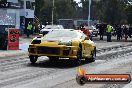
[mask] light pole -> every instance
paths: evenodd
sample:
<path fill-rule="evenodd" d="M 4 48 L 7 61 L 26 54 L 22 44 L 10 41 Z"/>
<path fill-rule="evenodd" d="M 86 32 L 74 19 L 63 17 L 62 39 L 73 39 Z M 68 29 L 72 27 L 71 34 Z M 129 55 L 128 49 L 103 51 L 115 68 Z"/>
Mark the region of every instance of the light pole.
<path fill-rule="evenodd" d="M 53 26 L 54 14 L 54 0 L 53 0 L 53 4 L 52 11 L 52 24 Z"/>
<path fill-rule="evenodd" d="M 90 26 L 90 10 L 91 4 L 91 0 L 89 0 L 89 10 L 88 21 L 88 26 Z"/>

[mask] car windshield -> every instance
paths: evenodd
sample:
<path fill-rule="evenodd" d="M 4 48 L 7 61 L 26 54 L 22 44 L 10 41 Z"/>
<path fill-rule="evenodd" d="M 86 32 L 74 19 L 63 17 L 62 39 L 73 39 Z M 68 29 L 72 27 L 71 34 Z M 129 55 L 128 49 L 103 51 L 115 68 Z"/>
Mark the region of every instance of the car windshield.
<path fill-rule="evenodd" d="M 62 37 L 60 38 L 66 37 L 73 38 L 77 38 L 81 37 L 81 32 L 79 35 L 79 33 L 75 31 L 65 30 L 60 30 L 56 31 L 52 31 L 45 35 L 45 37 L 46 39 L 51 38 L 59 38 Z"/>

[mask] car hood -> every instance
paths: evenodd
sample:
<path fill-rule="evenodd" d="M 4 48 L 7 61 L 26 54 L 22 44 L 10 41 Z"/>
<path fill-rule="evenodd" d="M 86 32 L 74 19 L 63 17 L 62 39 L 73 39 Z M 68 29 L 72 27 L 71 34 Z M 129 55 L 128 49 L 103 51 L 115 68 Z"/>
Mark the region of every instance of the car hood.
<path fill-rule="evenodd" d="M 73 38 L 69 37 L 63 37 L 59 38 L 44 38 L 44 41 L 51 42 L 62 42 L 66 43 L 67 42 L 71 42 Z"/>

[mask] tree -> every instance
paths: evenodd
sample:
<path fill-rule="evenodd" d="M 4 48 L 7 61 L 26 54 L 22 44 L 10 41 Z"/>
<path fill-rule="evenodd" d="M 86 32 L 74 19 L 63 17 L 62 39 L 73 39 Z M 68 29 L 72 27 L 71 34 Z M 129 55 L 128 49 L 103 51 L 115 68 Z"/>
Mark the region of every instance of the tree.
<path fill-rule="evenodd" d="M 54 13 L 54 23 L 57 23 L 58 19 L 64 18 L 67 19 L 71 19 L 69 18 L 73 19 L 76 18 L 78 14 L 77 13 L 76 15 L 78 6 L 77 3 L 73 0 L 55 0 Z M 53 8 L 52 4 L 52 0 L 38 0 L 40 1 L 36 1 L 36 8 L 37 6 L 35 13 L 38 18 L 45 24 L 47 23 L 45 22 L 51 22 L 52 16 L 51 17 L 52 13 L 52 8 Z"/>
<path fill-rule="evenodd" d="M 131 24 L 132 24 L 132 2 L 128 4 L 125 9 L 127 17 L 128 23 Z"/>
<path fill-rule="evenodd" d="M 91 9 L 91 19 L 94 20 L 100 20 L 100 21 L 109 23 L 114 24 L 119 24 L 122 20 L 126 20 L 130 23 L 132 23 L 131 21 L 132 17 L 132 1 L 130 0 L 92 0 Z M 89 0 L 81 0 L 82 6 L 83 7 L 79 7 L 77 3 L 73 0 L 55 0 L 54 15 L 54 23 L 57 23 L 58 19 L 82 19 L 80 18 L 87 19 L 88 17 L 88 10 Z M 36 0 L 36 7 L 35 14 L 43 23 L 50 22 L 51 22 L 52 6 L 52 1 L 54 0 Z"/>
<path fill-rule="evenodd" d="M 44 3 L 44 0 L 35 0 L 35 14 L 40 20 L 40 18 L 42 14 L 43 7 Z"/>
<path fill-rule="evenodd" d="M 91 19 L 94 20 L 98 20 L 112 24 L 119 24 L 121 20 L 126 19 L 129 17 L 129 18 L 131 17 L 130 10 L 131 9 L 130 6 L 128 8 L 127 4 L 128 6 L 128 2 L 132 1 L 130 0 L 92 0 L 91 9 Z M 88 1 L 90 0 L 81 0 L 81 1 L 83 5 L 83 9 L 82 7 L 83 11 L 84 17 L 86 20 L 88 13 Z M 128 13 L 126 16 L 126 5 L 127 7 L 127 13 Z"/>

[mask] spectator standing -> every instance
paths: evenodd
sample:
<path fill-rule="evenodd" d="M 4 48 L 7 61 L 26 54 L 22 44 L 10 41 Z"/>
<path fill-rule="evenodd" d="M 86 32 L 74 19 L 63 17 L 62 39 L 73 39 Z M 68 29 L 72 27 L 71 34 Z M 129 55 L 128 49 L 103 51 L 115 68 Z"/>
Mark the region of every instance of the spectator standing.
<path fill-rule="evenodd" d="M 27 26 L 27 37 L 29 38 L 32 28 L 32 25 L 30 21 Z"/>
<path fill-rule="evenodd" d="M 25 27 L 24 22 L 22 22 L 20 28 L 20 34 L 23 35 L 24 33 Z"/>
<path fill-rule="evenodd" d="M 39 33 L 39 25 L 38 21 L 35 21 L 34 26 L 34 31 L 35 33 Z"/>
<path fill-rule="evenodd" d="M 124 27 L 123 32 L 124 33 L 125 41 L 126 43 L 128 36 L 128 29 L 125 25 Z"/>
<path fill-rule="evenodd" d="M 112 27 L 113 35 L 114 36 L 116 36 L 117 32 L 116 34 L 117 30 L 117 27 L 116 29 L 117 25 L 116 27 Z"/>
<path fill-rule="evenodd" d="M 107 42 L 112 42 L 111 39 L 111 35 L 112 29 L 111 25 L 108 24 L 107 27 Z"/>
<path fill-rule="evenodd" d="M 104 28 L 102 24 L 101 25 L 100 23 L 99 28 L 100 40 L 103 40 L 104 30 Z"/>
<path fill-rule="evenodd" d="M 80 29 L 86 36 L 90 37 L 90 38 L 92 41 L 92 37 L 90 32 L 89 29 L 84 28 L 84 27 L 85 26 L 81 25 Z"/>
<path fill-rule="evenodd" d="M 116 28 L 117 40 L 121 40 L 122 36 L 122 30 L 120 26 L 118 25 Z"/>
<path fill-rule="evenodd" d="M 132 26 L 130 24 L 129 26 L 128 35 L 131 39 L 132 35 L 131 37 L 132 33 Z"/>

